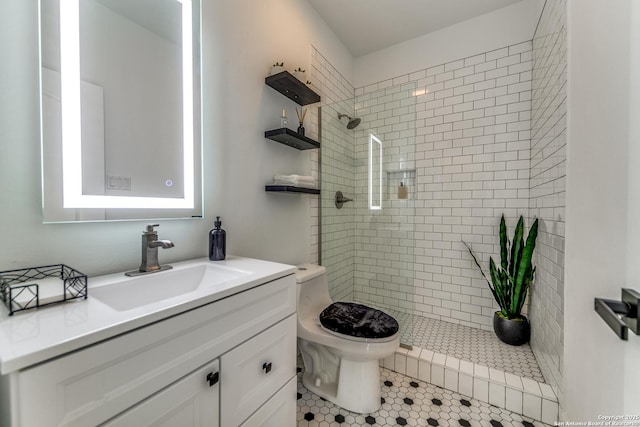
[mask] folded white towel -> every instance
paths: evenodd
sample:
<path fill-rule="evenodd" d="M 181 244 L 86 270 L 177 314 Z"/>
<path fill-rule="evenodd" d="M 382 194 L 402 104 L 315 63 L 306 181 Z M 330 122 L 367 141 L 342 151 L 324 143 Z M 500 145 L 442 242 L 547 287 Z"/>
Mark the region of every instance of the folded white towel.
<path fill-rule="evenodd" d="M 301 187 L 310 188 L 316 188 L 316 184 L 311 182 L 303 181 L 294 182 L 286 181 L 280 181 L 276 180 L 275 182 L 274 180 L 274 184 L 281 185 L 285 185 Z"/>
<path fill-rule="evenodd" d="M 288 185 L 301 187 L 308 188 L 316 188 L 317 186 L 315 177 L 311 176 L 305 176 L 293 174 L 294 175 L 275 175 L 273 179 L 273 184 Z"/>
<path fill-rule="evenodd" d="M 279 185 L 284 185 L 298 187 L 313 189 L 317 188 L 316 184 L 308 182 L 299 182 L 295 183 L 278 181 L 274 181 L 274 184 Z"/>
<path fill-rule="evenodd" d="M 294 174 L 290 175 L 283 175 L 279 174 L 274 176 L 274 179 L 281 180 L 290 180 L 295 181 L 293 180 L 304 181 L 314 181 L 315 183 L 316 178 L 312 176 L 306 176 Z"/>

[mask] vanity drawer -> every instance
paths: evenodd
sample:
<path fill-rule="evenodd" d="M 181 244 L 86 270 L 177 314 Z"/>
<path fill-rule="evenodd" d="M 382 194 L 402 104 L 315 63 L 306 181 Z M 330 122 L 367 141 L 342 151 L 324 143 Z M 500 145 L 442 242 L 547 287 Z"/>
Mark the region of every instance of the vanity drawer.
<path fill-rule="evenodd" d="M 296 375 L 296 316 L 292 315 L 264 332 L 232 350 L 221 357 L 221 427 L 237 427 L 283 386 Z"/>
<path fill-rule="evenodd" d="M 248 419 L 239 427 L 295 427 L 296 423 L 297 397 L 297 378 L 292 378 L 284 387 Z"/>
<path fill-rule="evenodd" d="M 18 402 L 18 423 L 21 427 L 68 426 L 84 426 L 100 424 L 198 368 L 294 313 L 296 308 L 296 286 L 293 274 L 153 324 L 26 370 L 17 373 L 17 384 L 21 398 Z M 39 402 L 35 409 L 31 402 Z M 293 338 L 296 335 L 294 321 Z M 295 368 L 295 360 L 289 364 Z"/>
<path fill-rule="evenodd" d="M 219 427 L 219 384 L 212 384 L 207 381 L 212 375 L 220 373 L 218 359 L 195 371 L 118 416 L 99 426 L 102 427 L 143 427 L 147 426 L 160 427 Z"/>

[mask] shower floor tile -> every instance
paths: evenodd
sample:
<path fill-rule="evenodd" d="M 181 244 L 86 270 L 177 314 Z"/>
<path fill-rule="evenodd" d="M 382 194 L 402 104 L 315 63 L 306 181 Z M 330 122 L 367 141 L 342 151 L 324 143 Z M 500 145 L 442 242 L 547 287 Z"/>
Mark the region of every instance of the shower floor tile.
<path fill-rule="evenodd" d="M 396 312 L 386 309 L 400 322 L 401 342 L 425 349 L 507 372 L 523 377 L 527 377 L 539 382 L 545 381 L 531 348 L 528 344 L 520 346 L 511 346 L 500 341 L 493 332 L 410 314 Z"/>
<path fill-rule="evenodd" d="M 300 372 L 298 376 L 297 427 L 313 426 L 318 427 L 359 427 L 382 426 L 451 426 L 518 427 L 547 426 L 547 425 L 520 415 L 400 374 L 381 367 L 381 380 L 382 406 L 377 412 L 369 414 L 359 414 L 348 411 L 311 393 L 302 385 Z M 298 361 L 299 371 L 303 369 L 300 357 Z"/>

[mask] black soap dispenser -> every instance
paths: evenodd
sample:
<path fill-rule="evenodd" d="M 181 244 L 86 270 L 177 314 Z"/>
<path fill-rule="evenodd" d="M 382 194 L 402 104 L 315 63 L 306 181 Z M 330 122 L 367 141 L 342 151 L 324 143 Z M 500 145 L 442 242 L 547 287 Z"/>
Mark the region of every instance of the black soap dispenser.
<path fill-rule="evenodd" d="M 214 261 L 224 260 L 226 256 L 226 233 L 221 227 L 221 223 L 219 215 L 214 223 L 215 228 L 210 231 L 209 236 L 209 260 Z"/>

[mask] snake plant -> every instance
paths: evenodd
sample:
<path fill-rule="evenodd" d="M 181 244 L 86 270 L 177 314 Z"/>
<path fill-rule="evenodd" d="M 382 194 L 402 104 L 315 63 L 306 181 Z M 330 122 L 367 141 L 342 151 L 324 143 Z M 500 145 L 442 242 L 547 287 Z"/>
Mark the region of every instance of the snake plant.
<path fill-rule="evenodd" d="M 505 318 L 512 319 L 522 318 L 521 313 L 527 294 L 528 289 L 534 278 L 535 268 L 532 264 L 532 258 L 536 242 L 538 226 L 538 218 L 532 225 L 525 242 L 524 233 L 523 217 L 521 215 L 517 224 L 512 243 L 508 238 L 504 215 L 502 215 L 500 226 L 500 249 L 501 263 L 498 267 L 491 256 L 490 259 L 489 268 L 491 280 L 488 279 L 468 244 L 463 241 L 474 261 L 480 270 L 483 277 L 487 282 L 497 303 L 501 309 L 499 315 Z"/>

